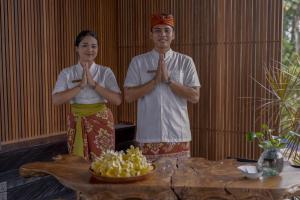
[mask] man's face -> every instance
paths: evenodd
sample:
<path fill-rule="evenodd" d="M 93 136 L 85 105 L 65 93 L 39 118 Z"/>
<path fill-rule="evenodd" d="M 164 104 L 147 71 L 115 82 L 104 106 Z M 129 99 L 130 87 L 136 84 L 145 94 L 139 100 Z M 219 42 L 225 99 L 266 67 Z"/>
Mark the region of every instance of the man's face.
<path fill-rule="evenodd" d="M 154 43 L 155 48 L 160 49 L 165 49 L 170 48 L 170 46 L 172 41 L 175 37 L 175 33 L 172 27 L 168 25 L 157 25 L 152 28 L 152 32 L 150 34 L 150 39 L 152 39 Z"/>

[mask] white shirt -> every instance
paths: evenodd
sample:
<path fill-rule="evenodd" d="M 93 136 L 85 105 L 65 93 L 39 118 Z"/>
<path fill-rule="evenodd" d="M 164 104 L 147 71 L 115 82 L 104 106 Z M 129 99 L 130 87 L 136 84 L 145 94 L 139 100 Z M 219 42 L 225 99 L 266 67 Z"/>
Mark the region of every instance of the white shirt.
<path fill-rule="evenodd" d="M 180 142 L 191 141 L 191 134 L 187 108 L 187 100 L 174 94 L 166 83 L 160 83 L 149 93 L 143 97 L 139 98 L 138 103 L 137 126 L 137 141 L 143 143 L 168 142 Z M 167 69 L 171 79 L 184 85 L 191 87 L 200 86 L 199 80 L 194 63 L 191 57 L 169 50 L 165 55 L 165 61 Z M 132 87 L 141 85 L 146 83 L 154 78 L 155 74 L 152 70 L 156 70 L 158 65 L 159 55 L 154 49 L 153 51 L 134 57 L 130 63 L 125 82 L 123 87 Z"/>
<path fill-rule="evenodd" d="M 78 64 L 64 69 L 60 72 L 54 89 L 52 94 L 58 93 L 78 86 L 81 82 L 71 82 L 77 80 L 81 80 L 83 75 L 83 69 L 79 62 Z M 116 80 L 115 76 L 110 68 L 93 63 L 89 70 L 94 80 L 101 86 L 118 93 L 121 93 Z M 90 104 L 108 102 L 103 97 L 92 88 L 86 85 L 70 102 L 71 104 L 75 103 L 82 104 Z"/>

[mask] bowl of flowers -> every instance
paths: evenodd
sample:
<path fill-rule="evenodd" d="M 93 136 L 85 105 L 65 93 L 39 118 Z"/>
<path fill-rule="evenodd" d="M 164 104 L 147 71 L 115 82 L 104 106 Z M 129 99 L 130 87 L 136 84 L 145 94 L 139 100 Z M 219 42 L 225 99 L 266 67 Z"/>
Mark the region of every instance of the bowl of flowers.
<path fill-rule="evenodd" d="M 148 162 L 146 158 L 138 148 L 131 146 L 126 152 L 120 151 L 116 151 L 108 150 L 101 155 L 100 157 L 96 158 L 94 162 L 92 162 L 89 170 L 93 178 L 94 178 L 102 182 L 113 183 L 125 183 L 139 181 L 144 180 L 150 177 L 155 171 L 155 167 L 152 163 Z"/>

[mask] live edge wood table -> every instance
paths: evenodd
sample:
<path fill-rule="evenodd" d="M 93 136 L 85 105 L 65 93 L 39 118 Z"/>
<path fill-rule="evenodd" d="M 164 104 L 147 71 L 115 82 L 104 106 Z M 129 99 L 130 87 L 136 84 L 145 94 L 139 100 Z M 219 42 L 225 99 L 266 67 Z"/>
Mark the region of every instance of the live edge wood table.
<path fill-rule="evenodd" d="M 285 199 L 294 196 L 300 195 L 300 169 L 294 168 L 286 165 L 283 171 L 279 176 L 263 179 L 250 180 L 243 177 L 236 167 L 244 163 L 239 163 L 234 160 L 214 161 L 209 161 L 202 158 L 191 158 L 183 160 L 165 159 L 161 159 L 156 162 L 156 169 L 154 174 L 147 179 L 139 182 L 122 184 L 112 184 L 102 183 L 93 179 L 88 171 L 90 164 L 79 157 L 64 155 L 60 160 L 56 160 L 52 162 L 40 162 L 25 164 L 20 169 L 20 174 L 25 177 L 45 174 L 50 174 L 57 178 L 61 183 L 67 187 L 79 192 L 82 199 L 119 199 L 171 200 L 176 199 L 216 199 L 222 199 L 226 200 L 237 199 L 261 199 L 265 200 L 272 199 Z"/>

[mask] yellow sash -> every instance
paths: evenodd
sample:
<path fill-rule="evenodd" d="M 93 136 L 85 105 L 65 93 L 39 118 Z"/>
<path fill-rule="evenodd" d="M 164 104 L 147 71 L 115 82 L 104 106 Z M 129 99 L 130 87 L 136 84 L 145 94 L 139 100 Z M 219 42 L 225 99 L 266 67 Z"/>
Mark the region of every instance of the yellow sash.
<path fill-rule="evenodd" d="M 98 103 L 94 104 L 71 104 L 71 111 L 74 115 L 76 119 L 76 131 L 75 138 L 73 146 L 73 154 L 76 155 L 83 157 L 84 155 L 83 143 L 82 128 L 82 117 L 85 117 L 96 114 L 98 112 L 100 112 L 106 109 L 106 105 L 103 103 Z"/>

